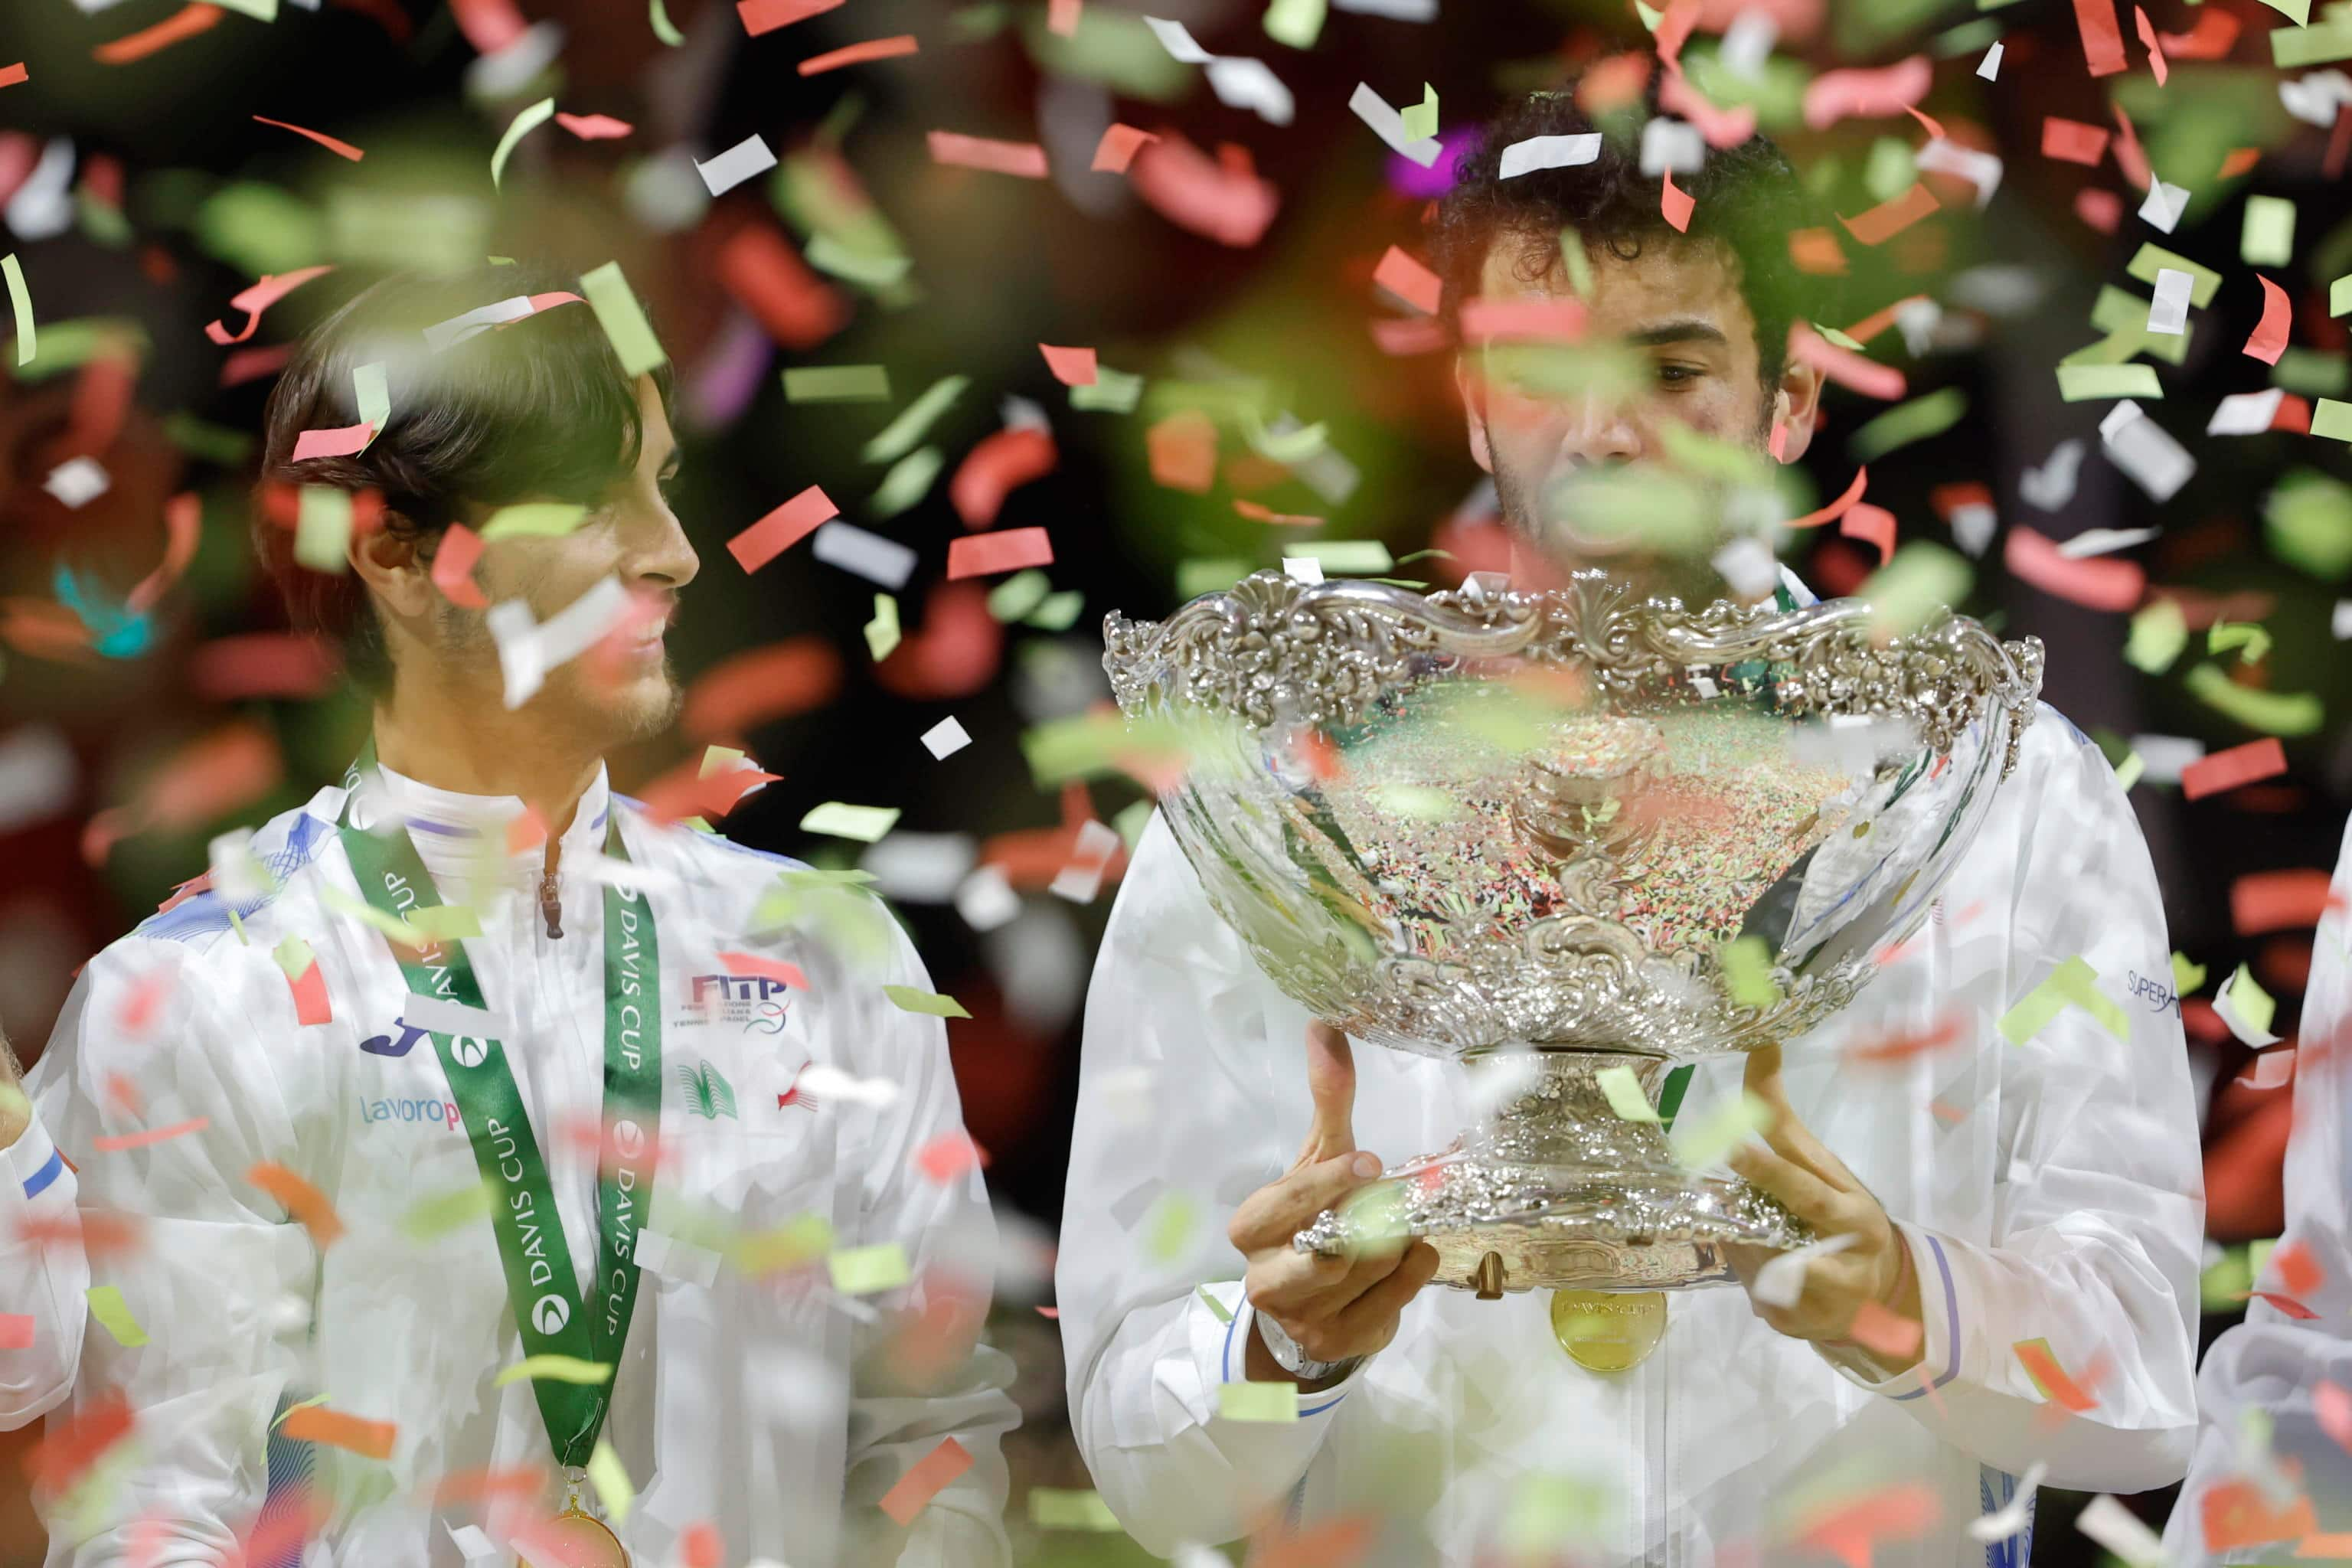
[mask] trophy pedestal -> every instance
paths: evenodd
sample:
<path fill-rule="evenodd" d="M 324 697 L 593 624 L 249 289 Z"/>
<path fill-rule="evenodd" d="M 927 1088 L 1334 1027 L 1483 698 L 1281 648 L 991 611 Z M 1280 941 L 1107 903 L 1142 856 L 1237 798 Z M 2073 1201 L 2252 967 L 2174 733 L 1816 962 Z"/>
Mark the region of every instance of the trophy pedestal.
<path fill-rule="evenodd" d="M 1620 1118 L 1594 1075 L 1607 1067 L 1628 1067 L 1652 1096 L 1669 1064 L 1657 1058 L 1585 1050 L 1474 1055 L 1464 1065 L 1475 1074 L 1512 1073 L 1516 1080 L 1493 1112 L 1447 1151 L 1402 1163 L 1343 1208 L 1324 1213 L 1294 1241 L 1300 1250 L 1337 1256 L 1403 1234 L 1429 1242 L 1440 1258 L 1435 1281 L 1491 1298 L 1525 1289 L 1658 1290 L 1732 1281 L 1727 1243 L 1785 1251 L 1812 1239 L 1808 1228 L 1778 1202 L 1738 1178 L 1694 1174 L 1678 1164 L 1660 1124 Z"/>

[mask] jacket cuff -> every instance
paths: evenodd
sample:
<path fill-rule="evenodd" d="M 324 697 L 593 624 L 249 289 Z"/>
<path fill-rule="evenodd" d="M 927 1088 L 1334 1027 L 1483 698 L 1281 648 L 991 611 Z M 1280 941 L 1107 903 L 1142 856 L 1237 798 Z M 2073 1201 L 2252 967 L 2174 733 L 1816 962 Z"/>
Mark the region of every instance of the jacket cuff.
<path fill-rule="evenodd" d="M 75 1184 L 61 1155 L 35 1110 L 23 1132 L 0 1153 L 0 1211 L 47 1195 L 70 1201 Z"/>
<path fill-rule="evenodd" d="M 1247 1381 L 1246 1353 L 1255 1317 L 1238 1280 L 1204 1283 L 1192 1293 L 1192 1340 L 1202 1386 L 1209 1403 L 1202 1418 L 1214 1418 L 1218 1413 L 1218 1387 L 1226 1383 Z M 1302 1423 L 1328 1415 L 1338 1407 L 1356 1384 L 1370 1358 L 1366 1357 L 1336 1383 L 1299 1395 L 1299 1415 Z"/>
<path fill-rule="evenodd" d="M 1941 1388 L 1958 1374 L 1967 1318 L 1948 1258 L 1940 1238 L 1916 1226 L 1895 1221 L 1895 1230 L 1909 1249 L 1914 1274 L 1919 1284 L 1923 1339 L 1919 1362 L 1891 1374 L 1881 1373 L 1880 1365 L 1864 1349 L 1820 1345 L 1816 1349 L 1843 1377 L 1860 1388 L 1903 1402 L 1925 1397 L 1929 1388 Z"/>

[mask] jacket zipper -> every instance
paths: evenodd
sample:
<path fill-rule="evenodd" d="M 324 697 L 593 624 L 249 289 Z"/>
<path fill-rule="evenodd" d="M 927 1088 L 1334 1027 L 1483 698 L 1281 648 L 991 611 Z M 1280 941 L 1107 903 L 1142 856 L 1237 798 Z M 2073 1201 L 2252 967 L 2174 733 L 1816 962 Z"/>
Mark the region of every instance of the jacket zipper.
<path fill-rule="evenodd" d="M 548 937 L 559 940 L 562 935 L 559 878 L 560 839 L 552 835 L 548 837 L 539 889 L 539 903 Z"/>

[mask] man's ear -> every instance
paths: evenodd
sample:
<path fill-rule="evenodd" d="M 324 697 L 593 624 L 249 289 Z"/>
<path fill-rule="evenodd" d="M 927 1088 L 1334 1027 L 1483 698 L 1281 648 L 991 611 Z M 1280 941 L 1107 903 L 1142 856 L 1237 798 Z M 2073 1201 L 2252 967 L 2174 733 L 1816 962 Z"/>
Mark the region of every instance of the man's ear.
<path fill-rule="evenodd" d="M 1475 461 L 1481 469 L 1489 474 L 1494 473 L 1494 463 L 1487 434 L 1483 379 L 1472 363 L 1467 353 L 1457 353 L 1454 363 L 1454 374 L 1458 393 L 1464 405 L 1470 449 Z"/>
<path fill-rule="evenodd" d="M 384 526 L 352 531 L 345 554 L 350 568 L 387 613 L 404 621 L 428 614 L 437 591 L 431 581 L 429 558 L 419 549 L 423 535 L 416 530 L 401 526 L 394 513 L 386 513 Z"/>
<path fill-rule="evenodd" d="M 1788 360 L 1774 396 L 1773 424 L 1781 433 L 1779 454 L 1781 462 L 1798 462 L 1808 449 L 1818 415 L 1824 377 L 1817 367 Z"/>

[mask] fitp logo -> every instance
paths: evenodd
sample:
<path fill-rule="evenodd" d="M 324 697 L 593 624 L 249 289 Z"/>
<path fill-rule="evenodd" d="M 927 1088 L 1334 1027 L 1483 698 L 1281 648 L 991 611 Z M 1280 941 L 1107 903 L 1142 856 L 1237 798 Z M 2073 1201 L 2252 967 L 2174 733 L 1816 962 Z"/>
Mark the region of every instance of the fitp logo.
<path fill-rule="evenodd" d="M 532 1309 L 532 1321 L 535 1328 L 541 1334 L 551 1336 L 562 1331 L 568 1323 L 571 1310 L 570 1305 L 561 1295 L 551 1293 L 538 1299 Z"/>
<path fill-rule="evenodd" d="M 451 1055 L 462 1066 L 469 1068 L 480 1067 L 487 1058 L 487 1044 L 482 1040 L 470 1037 L 458 1036 L 453 1038 L 451 1044 Z"/>

